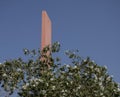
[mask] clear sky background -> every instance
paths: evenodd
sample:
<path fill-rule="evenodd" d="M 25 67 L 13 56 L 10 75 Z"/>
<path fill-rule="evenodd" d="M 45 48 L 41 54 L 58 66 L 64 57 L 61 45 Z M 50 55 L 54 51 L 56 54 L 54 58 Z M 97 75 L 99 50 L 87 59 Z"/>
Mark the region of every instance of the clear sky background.
<path fill-rule="evenodd" d="M 114 76 L 115 81 L 120 82 L 120 0 L 0 0 L 0 60 L 1 64 L 4 60 L 16 58 L 23 55 L 22 49 L 25 48 L 32 49 L 36 49 L 40 47 L 41 35 L 41 14 L 42 10 L 46 10 L 52 22 L 52 30 L 53 36 L 52 40 L 53 42 L 58 41 L 62 44 L 61 45 L 62 54 L 65 50 L 70 49 L 79 49 L 80 51 L 80 55 L 83 57 L 90 56 L 97 63 L 101 65 L 106 65 L 108 68 L 109 73 Z M 60 56 L 64 59 L 64 54 Z"/>

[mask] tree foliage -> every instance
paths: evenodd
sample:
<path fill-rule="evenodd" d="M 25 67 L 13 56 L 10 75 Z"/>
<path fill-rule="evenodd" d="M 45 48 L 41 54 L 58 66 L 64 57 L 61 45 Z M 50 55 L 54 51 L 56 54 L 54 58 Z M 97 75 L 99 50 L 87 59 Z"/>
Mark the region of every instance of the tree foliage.
<path fill-rule="evenodd" d="M 26 61 L 24 61 L 20 58 L 12 60 L 7 61 L 1 64 L 0 65 L 0 81 L 2 86 L 10 95 L 15 91 L 17 90 L 20 97 L 120 97 L 120 88 L 118 83 L 114 81 L 112 77 L 107 73 L 107 68 L 104 66 L 100 66 L 98 65 L 88 57 L 84 59 L 82 58 L 77 54 L 78 50 L 74 51 L 70 51 L 70 50 L 66 51 L 65 53 L 71 61 L 71 64 L 65 64 L 63 65 L 58 57 L 53 58 L 53 56 L 52 56 L 55 52 L 59 52 L 60 48 L 60 44 L 56 41 L 51 48 L 48 46 L 41 51 L 36 52 L 35 50 L 29 51 L 28 49 L 24 49 L 24 54 L 31 57 Z M 50 54 L 49 55 L 46 53 L 50 52 Z"/>

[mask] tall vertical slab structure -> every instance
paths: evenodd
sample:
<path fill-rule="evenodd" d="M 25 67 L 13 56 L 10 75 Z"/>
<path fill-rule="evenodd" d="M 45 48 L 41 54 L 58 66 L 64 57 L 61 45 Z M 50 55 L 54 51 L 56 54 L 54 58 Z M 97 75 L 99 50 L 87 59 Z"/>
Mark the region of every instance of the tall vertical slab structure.
<path fill-rule="evenodd" d="M 42 33 L 41 46 L 41 50 L 45 47 L 49 45 L 51 45 L 52 29 L 51 22 L 51 21 L 49 17 L 50 16 L 48 16 L 46 11 L 42 11 Z"/>

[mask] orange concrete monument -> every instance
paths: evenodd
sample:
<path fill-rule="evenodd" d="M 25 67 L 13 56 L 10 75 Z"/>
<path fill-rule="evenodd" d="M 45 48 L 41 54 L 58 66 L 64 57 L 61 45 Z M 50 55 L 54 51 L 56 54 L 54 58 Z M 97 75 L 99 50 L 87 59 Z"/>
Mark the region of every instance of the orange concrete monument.
<path fill-rule="evenodd" d="M 51 21 L 49 17 L 50 16 L 48 16 L 46 11 L 42 11 L 42 33 L 41 46 L 41 50 L 45 47 L 49 45 L 51 45 L 51 40 L 52 34 L 51 36 L 52 32 L 51 34 L 52 30 Z"/>

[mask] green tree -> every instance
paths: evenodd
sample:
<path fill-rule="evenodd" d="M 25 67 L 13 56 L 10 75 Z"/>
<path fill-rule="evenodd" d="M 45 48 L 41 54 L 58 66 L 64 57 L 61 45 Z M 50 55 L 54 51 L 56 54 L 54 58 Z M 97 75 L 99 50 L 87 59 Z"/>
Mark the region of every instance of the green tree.
<path fill-rule="evenodd" d="M 36 52 L 35 50 L 29 51 L 28 49 L 24 49 L 24 54 L 30 57 L 27 61 L 24 61 L 20 58 L 14 60 L 10 60 L 0 64 L 0 81 L 2 86 L 5 90 L 5 91 L 9 92 L 10 96 L 14 91 L 18 91 L 18 95 L 21 97 L 120 97 L 120 88 L 118 83 L 114 81 L 112 77 L 107 73 L 107 68 L 104 66 L 100 66 L 98 65 L 88 57 L 84 59 L 79 56 L 78 54 L 78 50 L 74 51 L 69 50 L 65 52 L 69 59 L 71 64 L 65 64 L 63 65 L 58 57 L 53 58 L 53 54 L 56 52 L 59 52 L 60 48 L 60 44 L 57 42 L 53 44 L 51 48 L 48 46 L 43 49 L 43 51 L 40 51 Z M 50 55 L 46 54 L 50 51 Z"/>

